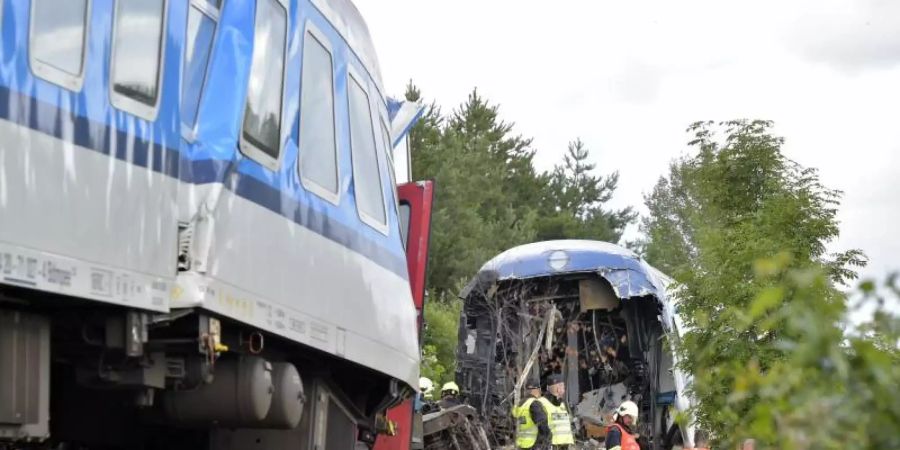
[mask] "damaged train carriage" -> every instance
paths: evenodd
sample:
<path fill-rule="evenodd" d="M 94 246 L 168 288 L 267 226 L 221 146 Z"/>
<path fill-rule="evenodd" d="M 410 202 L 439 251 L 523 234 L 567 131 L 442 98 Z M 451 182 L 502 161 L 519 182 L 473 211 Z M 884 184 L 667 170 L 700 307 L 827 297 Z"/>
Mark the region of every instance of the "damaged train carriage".
<path fill-rule="evenodd" d="M 669 449 L 674 445 L 692 446 L 692 426 L 680 431 L 674 420 L 675 411 L 688 411 L 690 400 L 685 394 L 689 378 L 677 369 L 676 358 L 664 339 L 667 334 L 677 336 L 681 322 L 675 313 L 674 301 L 665 293 L 671 279 L 647 264 L 631 251 L 609 243 L 593 241 L 552 241 L 524 245 L 509 250 L 488 261 L 460 294 L 465 302 L 460 322 L 457 370 L 457 380 L 467 400 L 486 417 L 495 446 L 514 443 L 515 423 L 510 413 L 512 406 L 519 403 L 523 383 L 530 378 L 543 380 L 551 373 L 561 373 L 567 381 L 566 401 L 575 418 L 576 433 L 581 439 L 602 441 L 613 410 L 624 400 L 633 400 L 640 408 L 638 427 L 642 448 Z"/>

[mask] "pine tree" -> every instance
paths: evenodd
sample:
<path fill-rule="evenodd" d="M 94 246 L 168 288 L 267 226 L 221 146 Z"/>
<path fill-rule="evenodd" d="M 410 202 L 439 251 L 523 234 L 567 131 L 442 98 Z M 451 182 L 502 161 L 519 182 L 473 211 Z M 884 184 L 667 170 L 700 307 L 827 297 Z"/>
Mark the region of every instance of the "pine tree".
<path fill-rule="evenodd" d="M 456 328 L 445 326 L 454 309 L 444 303 L 455 299 L 461 285 L 476 273 L 482 264 L 494 256 L 512 247 L 540 239 L 563 238 L 584 238 L 617 241 L 626 225 L 635 219 L 631 208 L 607 212 L 603 207 L 615 190 L 618 178 L 616 173 L 606 177 L 593 175 L 594 165 L 589 163 L 589 153 L 579 141 L 570 148 L 562 166 L 552 173 L 538 173 L 533 166 L 534 151 L 531 140 L 514 133 L 514 125 L 501 120 L 499 106 L 488 102 L 474 89 L 465 102 L 446 117 L 436 105 L 430 105 L 410 136 L 413 178 L 435 180 L 435 188 L 428 272 L 431 307 L 427 307 L 426 316 L 436 324 L 425 336 L 427 356 L 423 372 L 439 378 L 453 373 L 453 346 Z M 422 92 L 410 83 L 407 88 L 406 99 L 414 101 L 422 100 Z"/>
<path fill-rule="evenodd" d="M 545 175 L 546 185 L 541 203 L 541 216 L 538 220 L 537 240 L 564 239 L 588 239 L 615 242 L 619 241 L 626 226 L 635 220 L 636 214 L 631 207 L 611 212 L 603 207 L 612 197 L 618 185 L 618 171 L 606 176 L 592 174 L 597 165 L 589 162 L 590 153 L 581 140 L 577 139 L 570 143 L 561 165 L 557 165 L 551 173 Z"/>
<path fill-rule="evenodd" d="M 444 121 L 437 106 L 432 105 L 411 133 L 411 148 L 414 177 L 434 179 L 436 186 L 429 260 L 429 286 L 440 294 L 456 291 L 461 283 L 473 275 L 484 262 L 507 248 L 533 240 L 535 218 L 541 183 L 532 166 L 533 151 L 530 147 L 530 141 L 512 133 L 513 126 L 499 119 L 499 107 L 489 104 L 474 90 L 467 100 Z M 411 84 L 407 91 L 407 99 L 418 100 L 422 94 Z"/>

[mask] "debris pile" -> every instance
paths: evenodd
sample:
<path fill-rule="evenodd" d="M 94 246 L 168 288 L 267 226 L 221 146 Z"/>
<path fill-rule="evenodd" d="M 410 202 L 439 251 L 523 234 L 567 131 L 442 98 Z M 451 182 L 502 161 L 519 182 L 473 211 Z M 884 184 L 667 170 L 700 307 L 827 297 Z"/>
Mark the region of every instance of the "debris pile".
<path fill-rule="evenodd" d="M 643 433 L 645 442 L 652 437 L 652 425 L 658 418 L 655 394 L 659 375 L 662 330 L 659 325 L 659 301 L 651 296 L 618 299 L 609 282 L 595 273 L 580 273 L 567 276 L 508 280 L 474 285 L 466 297 L 461 321 L 457 363 L 457 381 L 468 401 L 485 417 L 488 436 L 494 446 L 514 444 L 515 424 L 510 411 L 519 402 L 522 385 L 527 379 L 544 379 L 551 374 L 563 374 L 566 380 L 566 402 L 576 417 L 577 434 L 585 443 L 591 438 L 602 438 L 613 409 L 625 399 L 635 401 L 650 420 Z"/>
<path fill-rule="evenodd" d="M 484 430 L 480 423 L 477 411 L 469 405 L 461 405 L 427 414 L 423 418 L 423 431 L 425 450 L 490 450 L 491 446 Z"/>

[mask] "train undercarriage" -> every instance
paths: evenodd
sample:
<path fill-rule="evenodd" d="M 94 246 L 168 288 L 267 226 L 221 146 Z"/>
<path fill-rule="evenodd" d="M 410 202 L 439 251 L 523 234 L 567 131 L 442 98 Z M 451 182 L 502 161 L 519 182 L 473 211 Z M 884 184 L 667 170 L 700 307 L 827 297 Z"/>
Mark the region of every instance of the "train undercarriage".
<path fill-rule="evenodd" d="M 192 309 L 177 310 L 164 314 L 108 306 L 3 286 L 0 292 L 0 449 L 118 450 L 123 449 L 310 449 L 368 449 L 374 444 L 383 412 L 409 395 L 408 389 L 389 377 L 247 326 Z"/>

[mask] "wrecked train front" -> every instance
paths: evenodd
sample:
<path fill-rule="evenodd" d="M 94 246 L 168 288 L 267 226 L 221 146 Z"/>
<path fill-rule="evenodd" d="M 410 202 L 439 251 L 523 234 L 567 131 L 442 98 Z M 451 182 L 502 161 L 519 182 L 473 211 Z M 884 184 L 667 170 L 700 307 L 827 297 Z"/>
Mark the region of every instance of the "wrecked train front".
<path fill-rule="evenodd" d="M 486 263 L 460 294 L 465 302 L 458 349 L 457 379 L 469 402 L 490 418 L 493 436 L 498 444 L 510 443 L 515 427 L 509 412 L 518 399 L 524 382 L 530 379 L 542 381 L 552 374 L 563 374 L 567 385 L 565 400 L 580 426 L 578 432 L 582 439 L 602 439 L 614 409 L 624 400 L 636 401 L 641 411 L 640 430 L 647 448 L 668 448 L 676 442 L 685 441 L 674 423 L 674 412 L 686 409 L 686 378 L 675 365 L 674 355 L 664 344 L 664 337 L 674 329 L 675 304 L 667 289 L 671 280 L 632 252 L 617 245 L 598 241 L 564 240 L 528 244 L 505 251 Z"/>

